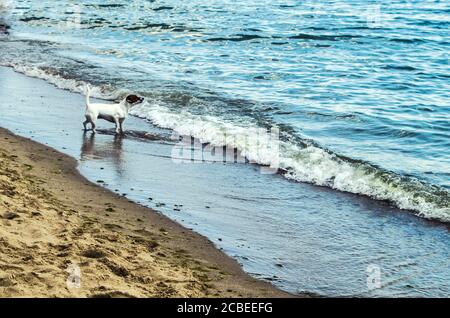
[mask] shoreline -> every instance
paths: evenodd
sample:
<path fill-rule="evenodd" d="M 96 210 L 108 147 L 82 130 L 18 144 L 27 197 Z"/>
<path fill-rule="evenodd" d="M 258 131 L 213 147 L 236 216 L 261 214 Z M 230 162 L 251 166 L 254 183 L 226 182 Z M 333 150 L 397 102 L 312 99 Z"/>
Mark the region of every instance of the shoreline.
<path fill-rule="evenodd" d="M 88 195 L 77 187 L 71 186 L 79 198 L 70 202 L 78 213 L 67 217 L 75 219 L 66 231 L 75 242 L 78 234 L 87 236 L 76 246 L 70 248 L 69 263 L 91 264 L 81 266 L 82 280 L 101 281 L 101 285 L 92 284 L 87 290 L 79 293 L 80 297 L 100 297 L 143 296 L 175 297 L 180 294 L 195 297 L 234 297 L 245 296 L 264 297 L 272 293 L 286 295 L 270 285 L 288 292 L 287 296 L 336 297 L 351 295 L 366 297 L 389 297 L 397 294 L 398 287 L 408 296 L 441 296 L 449 270 L 439 267 L 450 251 L 448 229 L 373 200 L 307 184 L 293 183 L 264 174 L 246 165 L 179 164 L 170 159 L 174 144 L 165 140 L 169 133 L 133 115 L 127 121 L 125 138 L 115 138 L 110 125 L 104 123 L 96 136 L 82 133 L 84 96 L 60 89 L 45 80 L 25 75 L 6 67 L 0 67 L 3 117 L 1 126 L 16 134 L 56 150 L 72 158 L 73 165 L 78 164 L 75 172 L 92 183 Z M 66 243 L 55 245 L 53 241 L 37 244 L 20 241 L 22 245 L 15 245 L 11 236 L 4 247 L 0 242 L 0 250 L 15 257 L 1 266 L 8 270 L 8 275 L 0 276 L 0 288 L 20 289 L 20 284 L 13 285 L 19 279 L 27 285 L 51 284 L 57 276 L 60 289 L 51 294 L 66 298 L 75 294 L 64 287 L 69 265 L 58 260 L 66 253 Z M 129 222 L 144 230 L 141 220 L 151 218 L 165 217 L 180 225 L 176 228 L 195 232 L 211 245 L 209 251 L 230 256 L 239 273 L 267 283 L 260 290 L 235 277 L 228 276 L 225 282 L 221 276 L 222 263 L 212 269 L 192 261 L 202 260 L 205 251 L 200 245 L 187 263 L 180 259 L 184 250 L 191 252 L 193 240 L 183 243 L 184 247 L 173 246 L 185 238 L 179 229 L 177 238 L 164 234 L 160 226 L 147 227 L 148 231 L 133 231 Z M 366 267 L 374 262 L 373 255 L 388 255 L 384 261 L 375 261 L 386 275 L 394 277 L 400 282 L 373 291 L 367 290 Z M 430 289 L 424 290 L 401 287 L 410 270 L 425 272 L 434 271 L 439 279 L 432 280 Z M 91 243 L 95 247 L 112 244 L 107 239 L 115 236 L 102 234 L 98 223 L 108 225 L 108 232 L 125 232 L 127 239 L 113 243 L 119 248 L 108 248 L 106 257 L 92 258 L 98 253 L 89 251 L 90 259 L 82 256 Z M 128 220 L 120 216 L 131 216 L 116 207 L 108 206 L 111 193 L 123 194 L 117 198 L 133 207 L 129 199 L 140 205 L 142 213 Z M 46 222 L 26 216 L 31 225 L 18 229 L 20 218 L 4 221 L 16 226 L 15 233 L 49 233 Z M 154 276 L 151 262 L 157 261 L 156 268 L 169 269 L 169 275 L 188 278 L 169 279 L 159 286 L 141 285 L 146 281 L 156 285 L 168 274 Z M 58 177 L 57 170 L 44 166 L 23 172 L 48 171 L 49 180 Z M 44 217 L 57 223 L 62 220 L 56 211 L 51 209 Z M 430 259 L 421 257 L 435 246 L 441 246 L 439 253 Z M 425 274 L 411 285 L 424 286 L 431 283 Z M 405 259 L 411 259 L 418 263 L 407 268 L 396 267 Z M 157 255 L 160 250 L 170 248 L 159 241 L 166 241 L 174 247 L 162 257 Z M 90 192 L 108 193 L 101 204 Z M 145 273 L 137 266 L 142 257 L 149 264 Z M 7 264 L 18 264 L 25 268 L 36 264 L 40 266 L 31 269 L 8 268 Z M 149 253 L 147 246 L 155 240 L 159 245 L 158 250 Z M 27 251 L 36 255 L 37 261 L 23 265 L 23 260 L 30 262 Z M 63 197 L 65 187 L 57 185 L 57 197 Z M 120 293 L 122 287 L 131 290 L 130 284 L 138 288 L 127 294 Z M 405 248 L 399 249 L 391 244 L 400 239 Z M 143 133 L 152 135 L 152 140 L 139 138 Z M 49 149 L 48 157 L 58 164 L 57 159 Z M 23 276 L 23 271 L 32 272 L 39 276 Z M 35 167 L 35 161 L 24 162 Z M 177 266 L 175 273 L 171 268 L 173 263 Z M 43 256 L 36 252 L 44 248 Z M 211 272 L 205 277 L 204 268 Z M 127 275 L 117 276 L 113 271 Z M 80 213 L 88 216 L 80 218 Z"/>
<path fill-rule="evenodd" d="M 370 1 L 346 8 L 314 8 L 301 2 L 291 5 L 244 3 L 236 11 L 236 2 L 200 5 L 193 3 L 161 7 L 159 3 L 98 5 L 88 1 L 34 2 L 4 0 L 0 6 L 0 111 L 0 297 L 173 298 L 252 298 L 446 298 L 450 293 L 450 154 L 448 144 L 450 93 L 446 88 L 446 8 L 439 4 L 385 5 L 382 12 L 364 12 Z M 116 134 L 114 122 L 99 119 L 96 134 L 84 129 L 87 85 L 91 85 L 91 102 L 111 105 L 134 93 L 145 101 L 130 108 L 122 134 Z"/>
<path fill-rule="evenodd" d="M 137 204 L 89 181 L 78 172 L 76 159 L 0 127 L 0 137 L 1 182 L 10 185 L 0 192 L 1 234 L 0 252 L 1 258 L 0 297 L 236 297 L 293 297 L 289 293 L 279 290 L 269 283 L 257 280 L 244 272 L 237 262 L 219 250 L 207 238 L 188 229 L 153 210 Z M 71 272 L 71 264 L 80 270 L 81 288 L 69 288 L 66 281 Z"/>

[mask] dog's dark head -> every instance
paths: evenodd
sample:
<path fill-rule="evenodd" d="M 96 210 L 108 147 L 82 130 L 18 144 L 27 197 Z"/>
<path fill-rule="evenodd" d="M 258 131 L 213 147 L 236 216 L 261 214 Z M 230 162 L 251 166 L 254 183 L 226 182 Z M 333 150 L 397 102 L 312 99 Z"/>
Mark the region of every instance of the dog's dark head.
<path fill-rule="evenodd" d="M 10 26 L 6 24 L 0 20 L 0 35 L 9 35 L 9 32 Z"/>
<path fill-rule="evenodd" d="M 129 95 L 128 95 L 125 100 L 130 106 L 134 106 L 143 102 L 144 100 L 144 98 L 133 94 Z"/>

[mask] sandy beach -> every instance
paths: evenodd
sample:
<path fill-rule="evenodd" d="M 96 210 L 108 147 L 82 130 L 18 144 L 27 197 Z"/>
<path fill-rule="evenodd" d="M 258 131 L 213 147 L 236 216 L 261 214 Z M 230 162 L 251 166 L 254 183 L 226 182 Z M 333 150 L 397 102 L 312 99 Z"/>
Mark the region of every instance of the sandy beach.
<path fill-rule="evenodd" d="M 286 182 L 280 177 L 260 173 L 257 166 L 241 164 L 179 163 L 172 159 L 174 144 L 171 131 L 158 128 L 150 122 L 135 116 L 127 118 L 125 136 L 116 137 L 111 124 L 101 121 L 97 135 L 82 131 L 84 95 L 56 87 L 45 81 L 15 72 L 12 68 L 0 67 L 1 126 L 22 138 L 17 138 L 4 131 L 8 139 L 0 138 L 2 151 L 5 155 L 1 165 L 3 182 L 0 207 L 2 238 L 1 246 L 0 295 L 4 297 L 25 296 L 163 296 L 290 296 L 274 289 L 273 285 L 294 295 L 340 296 L 344 295 L 377 296 L 392 296 L 396 289 L 413 282 L 408 277 L 410 268 L 401 267 L 403 259 L 415 259 L 418 263 L 412 267 L 421 273 L 435 273 L 436 277 L 447 277 L 448 267 L 443 265 L 448 258 L 448 229 L 370 199 L 301 183 Z M 379 289 L 367 290 L 367 266 L 378 263 L 386 276 L 403 278 L 398 283 Z M 430 281 L 426 274 L 415 278 L 414 286 L 429 285 L 427 291 L 413 290 L 414 295 L 446 295 L 444 279 Z M 76 278 L 77 269 L 81 277 L 81 288 L 68 288 L 67 279 Z M 47 183 L 31 181 L 29 190 L 25 187 L 31 175 Z M 31 193 L 33 186 L 39 186 L 37 192 L 44 190 L 52 195 Z M 421 257 L 431 250 L 438 251 L 432 257 Z M 374 258 L 378 255 L 387 255 L 383 263 Z M 402 247 L 398 249 L 398 238 L 404 238 Z M 54 83 L 61 84 L 61 78 L 56 77 Z M 30 195 L 16 194 L 22 192 L 31 191 Z M 189 261 L 183 260 L 185 250 Z M 166 285 L 177 290 L 169 292 Z"/>
<path fill-rule="evenodd" d="M 448 59 L 448 4 L 441 1 L 395 1 L 380 5 L 370 1 L 234 1 L 96 1 L 0 0 L 0 297 L 254 297 L 279 296 L 383 298 L 447 298 L 450 294 L 450 95 Z"/>
<path fill-rule="evenodd" d="M 89 182 L 77 172 L 75 160 L 48 147 L 15 135 L 4 129 L 0 129 L 0 297 L 240 297 L 276 297 L 289 295 L 276 289 L 269 284 L 255 280 L 244 273 L 236 262 L 215 248 L 209 240 L 183 227 L 152 210 L 135 204 L 124 198 Z M 73 280 L 76 275 L 80 280 Z"/>

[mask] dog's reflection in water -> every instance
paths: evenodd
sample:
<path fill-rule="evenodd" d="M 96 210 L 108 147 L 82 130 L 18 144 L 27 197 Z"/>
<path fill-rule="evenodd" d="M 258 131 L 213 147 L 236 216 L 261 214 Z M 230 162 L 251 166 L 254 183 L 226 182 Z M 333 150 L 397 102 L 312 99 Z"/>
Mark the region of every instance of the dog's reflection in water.
<path fill-rule="evenodd" d="M 87 161 L 88 160 L 105 160 L 109 162 L 114 167 L 119 175 L 123 171 L 122 166 L 122 154 L 123 136 L 118 134 L 111 136 L 112 140 L 108 141 L 104 141 L 100 142 L 95 140 L 99 137 L 96 134 L 85 132 L 83 134 L 83 140 L 81 150 L 81 160 Z"/>

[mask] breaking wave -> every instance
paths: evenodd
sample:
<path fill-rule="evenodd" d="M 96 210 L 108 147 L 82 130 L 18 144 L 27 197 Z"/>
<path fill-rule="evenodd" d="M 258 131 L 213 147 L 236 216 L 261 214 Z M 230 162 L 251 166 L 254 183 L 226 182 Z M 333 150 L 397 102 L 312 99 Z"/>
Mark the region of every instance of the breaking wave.
<path fill-rule="evenodd" d="M 277 152 L 273 149 L 272 140 L 261 138 L 261 129 L 256 123 L 225 120 L 216 116 L 192 114 L 187 110 L 173 110 L 166 101 L 152 101 L 133 108 L 131 114 L 149 121 L 159 127 L 173 130 L 180 135 L 193 136 L 202 142 L 217 146 L 229 146 L 237 149 L 250 161 L 261 165 L 275 167 L 285 172 L 282 175 L 291 180 L 327 187 L 341 191 L 367 196 L 377 200 L 387 201 L 401 209 L 410 210 L 424 218 L 450 222 L 450 191 L 442 187 L 423 182 L 415 178 L 401 175 L 360 160 L 355 160 L 335 153 L 311 141 L 284 134 L 277 144 Z M 43 79 L 62 89 L 83 93 L 86 82 L 68 76 L 53 69 L 19 64 L 3 63 L 26 75 Z M 103 99 L 116 100 L 124 96 L 129 91 L 106 85 L 93 85 L 92 96 Z"/>
<path fill-rule="evenodd" d="M 307 140 L 298 141 L 293 138 L 279 141 L 278 151 L 273 151 L 273 140 L 266 138 L 261 138 L 261 130 L 250 123 L 238 124 L 227 122 L 211 116 L 192 115 L 187 112 L 173 112 L 168 107 L 156 104 L 144 104 L 133 109 L 132 114 L 148 120 L 159 127 L 171 129 L 182 135 L 193 136 L 203 142 L 207 142 L 217 146 L 226 146 L 235 147 L 250 161 L 284 170 L 284 176 L 293 180 L 332 188 L 341 191 L 368 196 L 374 199 L 389 201 L 399 208 L 414 211 L 420 216 L 431 219 L 438 219 L 445 222 L 450 222 L 450 194 L 448 190 L 440 187 L 422 182 L 415 178 L 402 176 L 375 166 L 365 162 L 338 155 Z"/>

